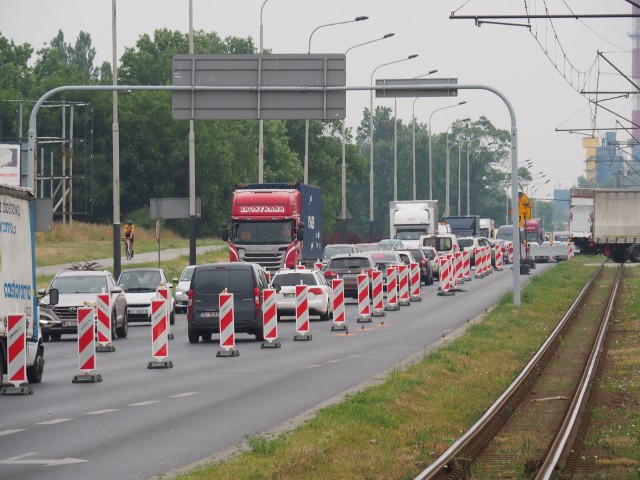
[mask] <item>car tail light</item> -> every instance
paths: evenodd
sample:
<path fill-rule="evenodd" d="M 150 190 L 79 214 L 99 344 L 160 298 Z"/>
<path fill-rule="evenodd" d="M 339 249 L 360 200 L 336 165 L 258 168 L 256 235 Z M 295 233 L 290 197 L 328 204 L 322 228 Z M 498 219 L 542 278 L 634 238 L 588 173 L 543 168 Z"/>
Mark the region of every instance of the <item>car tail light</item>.
<path fill-rule="evenodd" d="M 193 298 L 194 294 L 193 289 L 190 289 L 188 293 L 187 314 L 187 320 L 189 321 L 193 320 Z"/>
<path fill-rule="evenodd" d="M 426 265 L 427 264 L 427 260 L 425 258 L 421 258 L 423 259 L 420 259 L 420 263 L 423 265 Z"/>
<path fill-rule="evenodd" d="M 308 292 L 313 294 L 316 295 L 322 295 L 323 293 L 322 289 L 318 287 L 310 287 L 308 290 Z"/>
<path fill-rule="evenodd" d="M 325 278 L 328 278 L 337 277 L 337 274 L 333 272 L 331 272 L 327 270 L 325 270 L 324 273 Z"/>

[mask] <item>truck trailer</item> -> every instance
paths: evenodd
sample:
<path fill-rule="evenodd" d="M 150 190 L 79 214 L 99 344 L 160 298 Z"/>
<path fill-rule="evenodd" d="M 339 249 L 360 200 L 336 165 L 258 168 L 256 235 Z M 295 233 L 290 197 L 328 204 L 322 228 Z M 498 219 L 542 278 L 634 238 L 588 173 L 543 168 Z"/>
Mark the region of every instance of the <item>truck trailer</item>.
<path fill-rule="evenodd" d="M 640 207 L 640 189 L 594 189 L 593 237 L 593 241 L 600 252 L 616 262 L 623 263 L 628 260 L 635 262 L 640 262 Z"/>
<path fill-rule="evenodd" d="M 481 236 L 488 238 L 492 238 L 494 233 L 495 227 L 495 223 L 493 219 L 489 218 L 480 218 L 479 223 L 480 227 L 479 231 Z"/>
<path fill-rule="evenodd" d="M 41 383 L 44 367 L 44 347 L 39 328 L 36 275 L 34 223 L 34 206 L 32 190 L 21 187 L 2 185 L 0 189 L 0 279 L 2 286 L 2 300 L 0 304 L 0 384 L 2 384 L 2 374 L 7 372 L 9 331 L 8 333 L 7 314 L 22 313 L 26 315 L 26 375 L 28 383 Z"/>
<path fill-rule="evenodd" d="M 438 200 L 416 200 L 414 201 L 391 201 L 389 205 L 390 231 L 390 239 L 401 239 L 407 248 L 418 248 L 421 235 L 431 235 L 436 233 L 438 214 Z"/>
<path fill-rule="evenodd" d="M 574 243 L 578 251 L 585 254 L 594 254 L 598 253 L 598 249 L 593 239 L 594 196 L 595 192 L 595 188 L 571 188 L 570 193 L 569 226 L 569 240 Z"/>
<path fill-rule="evenodd" d="M 480 217 L 477 215 L 467 215 L 465 216 L 450 216 L 441 218 L 443 221 L 450 226 L 451 232 L 459 237 L 465 237 L 480 236 Z"/>
<path fill-rule="evenodd" d="M 282 268 L 293 268 L 300 262 L 310 265 L 322 257 L 323 244 L 321 188 L 299 183 L 236 184 L 232 193 L 231 220 L 230 227 L 223 232 L 223 239 L 229 241 L 230 261 L 244 261 L 258 263 L 272 273 Z"/>

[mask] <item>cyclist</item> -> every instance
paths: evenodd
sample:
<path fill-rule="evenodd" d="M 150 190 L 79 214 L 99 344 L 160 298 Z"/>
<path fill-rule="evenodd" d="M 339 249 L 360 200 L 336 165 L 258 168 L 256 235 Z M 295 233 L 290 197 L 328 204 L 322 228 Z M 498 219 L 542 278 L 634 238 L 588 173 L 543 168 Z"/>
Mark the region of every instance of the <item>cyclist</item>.
<path fill-rule="evenodd" d="M 125 225 L 124 228 L 124 239 L 129 239 L 131 244 L 131 257 L 133 257 L 134 251 L 133 252 L 134 242 L 134 235 L 135 227 L 132 221 L 128 220 Z"/>

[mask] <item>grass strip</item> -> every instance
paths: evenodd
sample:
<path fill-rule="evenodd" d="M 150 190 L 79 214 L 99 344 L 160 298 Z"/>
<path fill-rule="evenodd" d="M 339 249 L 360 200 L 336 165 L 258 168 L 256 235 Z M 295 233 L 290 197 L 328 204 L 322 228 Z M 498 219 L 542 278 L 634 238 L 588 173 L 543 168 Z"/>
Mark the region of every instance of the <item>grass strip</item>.
<path fill-rule="evenodd" d="M 267 434 L 248 437 L 243 451 L 229 459 L 201 466 L 177 477 L 182 480 L 229 479 L 266 479 L 291 480 L 327 478 L 338 479 L 411 479 L 435 459 L 461 434 L 478 419 L 511 382 L 554 328 L 595 268 L 593 258 L 575 258 L 531 279 L 522 291 L 520 310 L 513 307 L 512 293 L 505 295 L 495 308 L 478 323 L 470 326 L 466 334 L 427 356 L 405 370 L 394 371 L 383 384 L 352 395 L 340 403 L 320 410 L 313 418 L 290 432 L 274 437 Z"/>

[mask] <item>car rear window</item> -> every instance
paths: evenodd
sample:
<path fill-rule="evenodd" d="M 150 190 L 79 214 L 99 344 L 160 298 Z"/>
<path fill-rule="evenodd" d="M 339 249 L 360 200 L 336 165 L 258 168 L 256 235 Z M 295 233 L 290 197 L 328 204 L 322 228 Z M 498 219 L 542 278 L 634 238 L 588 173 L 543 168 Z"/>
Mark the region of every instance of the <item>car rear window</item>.
<path fill-rule="evenodd" d="M 302 284 L 307 285 L 317 285 L 316 278 L 312 273 L 282 273 L 274 276 L 272 283 L 282 286 L 293 286 Z"/>
<path fill-rule="evenodd" d="M 353 253 L 355 249 L 351 246 L 329 246 L 325 248 L 325 250 L 323 255 L 325 259 L 326 258 L 336 255 L 340 254 Z"/>
<path fill-rule="evenodd" d="M 216 295 L 221 294 L 226 287 L 229 293 L 239 294 L 251 292 L 253 288 L 253 284 L 249 270 L 231 269 L 208 269 L 197 272 L 194 280 L 195 292 L 199 294 L 208 295 Z"/>
<path fill-rule="evenodd" d="M 371 267 L 370 260 L 366 258 L 351 257 L 347 258 L 335 258 L 330 261 L 328 269 L 347 269 L 351 270 L 360 269 L 366 269 Z"/>
<path fill-rule="evenodd" d="M 471 239 L 458 239 L 458 241 L 459 247 L 464 248 L 473 246 L 473 240 Z"/>

